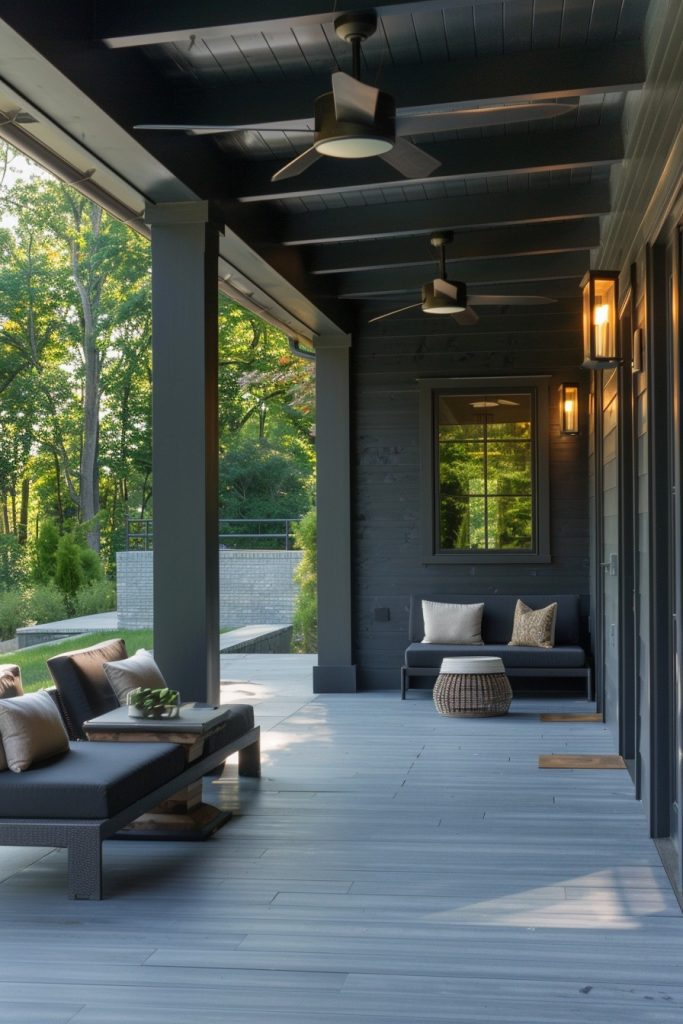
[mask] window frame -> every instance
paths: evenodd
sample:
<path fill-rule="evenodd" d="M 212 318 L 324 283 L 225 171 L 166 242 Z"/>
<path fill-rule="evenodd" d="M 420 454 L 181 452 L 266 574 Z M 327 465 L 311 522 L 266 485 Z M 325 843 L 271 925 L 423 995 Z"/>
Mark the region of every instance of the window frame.
<path fill-rule="evenodd" d="M 550 562 L 549 486 L 549 391 L 550 375 L 525 376 L 433 378 L 419 380 L 420 394 L 420 475 L 422 558 L 424 564 L 534 564 Z M 530 394 L 532 415 L 532 548 L 518 551 L 461 551 L 441 550 L 438 545 L 439 532 L 438 483 L 438 399 L 445 395 L 487 394 L 504 396 L 516 391 Z"/>

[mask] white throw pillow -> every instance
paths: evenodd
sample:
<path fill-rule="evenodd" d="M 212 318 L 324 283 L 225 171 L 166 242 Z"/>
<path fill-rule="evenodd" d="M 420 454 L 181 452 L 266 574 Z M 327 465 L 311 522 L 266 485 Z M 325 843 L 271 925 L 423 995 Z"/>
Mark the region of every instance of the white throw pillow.
<path fill-rule="evenodd" d="M 484 603 L 472 604 L 451 604 L 422 600 L 422 607 L 425 635 L 422 643 L 453 644 L 482 645 L 481 626 L 484 607 Z"/>
<path fill-rule="evenodd" d="M 68 751 L 69 747 L 68 737 L 58 709 L 46 690 L 17 697 L 0 699 L 0 735 L 7 765 L 12 772 L 26 771 L 32 764 Z"/>
<path fill-rule="evenodd" d="M 103 668 L 105 675 L 121 705 L 126 705 L 127 695 L 130 691 L 141 687 L 158 688 L 163 688 L 167 685 L 161 672 L 150 651 L 139 649 L 135 654 L 125 659 L 104 663 Z"/>

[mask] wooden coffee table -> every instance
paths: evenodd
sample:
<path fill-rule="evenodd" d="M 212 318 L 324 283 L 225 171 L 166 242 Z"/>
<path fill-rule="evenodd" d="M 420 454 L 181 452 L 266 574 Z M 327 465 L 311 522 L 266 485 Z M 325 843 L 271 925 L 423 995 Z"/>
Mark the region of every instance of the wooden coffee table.
<path fill-rule="evenodd" d="M 89 741 L 104 742 L 170 742 L 183 746 L 188 765 L 202 755 L 206 741 L 230 715 L 230 706 L 208 707 L 181 705 L 179 717 L 168 719 L 130 718 L 126 707 L 117 708 L 82 724 Z M 143 838 L 197 840 L 204 839 L 224 824 L 233 815 L 202 800 L 202 780 L 200 779 L 138 818 L 116 835 L 120 838 Z"/>

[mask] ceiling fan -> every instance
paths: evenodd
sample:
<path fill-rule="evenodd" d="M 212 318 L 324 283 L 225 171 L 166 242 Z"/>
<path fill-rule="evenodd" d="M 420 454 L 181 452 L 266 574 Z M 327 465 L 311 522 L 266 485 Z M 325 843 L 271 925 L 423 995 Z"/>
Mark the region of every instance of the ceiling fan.
<path fill-rule="evenodd" d="M 431 235 L 430 244 L 439 250 L 439 264 L 440 276 L 422 285 L 422 301 L 380 315 L 370 319 L 369 324 L 420 306 L 425 314 L 451 315 L 459 325 L 472 325 L 478 323 L 479 317 L 472 307 L 488 305 L 506 306 L 513 305 L 541 305 L 554 303 L 555 299 L 537 295 L 500 295 L 476 294 L 468 295 L 466 283 L 459 281 L 448 281 L 446 273 L 446 261 L 445 248 L 447 244 L 453 241 L 453 232 L 439 232 Z"/>
<path fill-rule="evenodd" d="M 315 130 L 296 134 L 313 134 L 312 145 L 276 172 L 270 180 L 278 181 L 301 174 L 322 156 L 346 159 L 357 159 L 379 156 L 407 178 L 428 177 L 441 163 L 403 137 L 450 130 L 508 124 L 557 116 L 576 109 L 576 105 L 545 103 L 524 103 L 430 113 L 405 114 L 397 113 L 393 96 L 361 81 L 361 44 L 377 30 L 377 18 L 374 11 L 344 13 L 334 21 L 336 35 L 352 46 L 352 75 L 339 70 L 331 75 L 332 90 L 315 99 Z M 158 130 L 180 130 L 195 134 L 237 133 L 248 129 L 263 133 L 288 129 L 247 125 L 140 124 L 135 129 Z"/>

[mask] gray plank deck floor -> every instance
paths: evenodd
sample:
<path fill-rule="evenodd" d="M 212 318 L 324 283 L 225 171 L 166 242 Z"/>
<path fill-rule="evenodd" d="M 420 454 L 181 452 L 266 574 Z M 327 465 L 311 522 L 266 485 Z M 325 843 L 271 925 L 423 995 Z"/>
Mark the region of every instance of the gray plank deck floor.
<path fill-rule="evenodd" d="M 516 700 L 507 719 L 444 719 L 420 695 L 402 703 L 396 693 L 310 696 L 310 659 L 231 656 L 223 660 L 224 700 L 253 701 L 264 730 L 264 778 L 238 781 L 232 764 L 218 783 L 206 782 L 207 796 L 236 813 L 218 835 L 204 844 L 109 842 L 105 848 L 105 902 L 75 904 L 65 899 L 65 854 L 61 851 L 0 849 L 0 1024 L 389 1024 L 679 1024 L 683 1018 L 683 921 L 625 771 L 540 771 L 538 753 L 612 752 L 611 737 L 600 723 L 540 723 L 538 712 L 585 710 L 584 701 Z"/>

